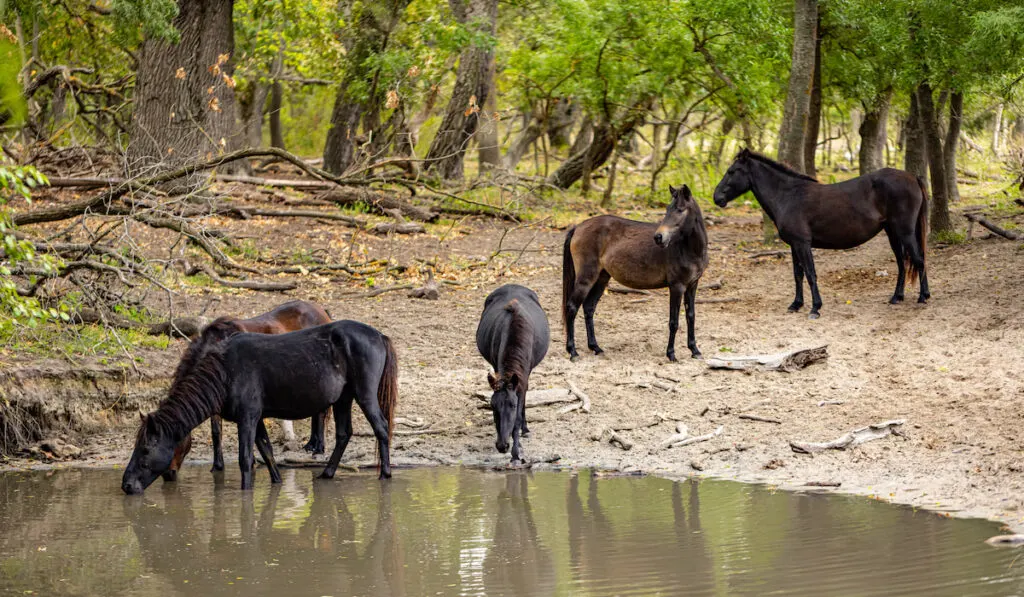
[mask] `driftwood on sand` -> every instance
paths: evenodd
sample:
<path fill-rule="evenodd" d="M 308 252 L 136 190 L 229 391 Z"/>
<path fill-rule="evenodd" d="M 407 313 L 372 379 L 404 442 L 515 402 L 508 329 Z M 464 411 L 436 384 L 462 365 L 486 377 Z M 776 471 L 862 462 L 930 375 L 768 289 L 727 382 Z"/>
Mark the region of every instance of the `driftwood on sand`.
<path fill-rule="evenodd" d="M 827 345 L 797 350 L 768 355 L 736 356 L 727 359 L 723 358 L 708 358 L 705 362 L 710 369 L 726 369 L 737 370 L 756 369 L 770 371 L 782 371 L 791 372 L 805 367 L 810 364 L 828 358 Z"/>
<path fill-rule="evenodd" d="M 793 451 L 797 453 L 810 454 L 830 449 L 844 450 L 868 442 L 894 435 L 900 435 L 899 429 L 905 422 L 904 418 L 870 425 L 856 429 L 832 441 L 820 443 L 791 441 L 790 445 Z"/>
<path fill-rule="evenodd" d="M 714 431 L 707 434 L 696 436 L 690 436 L 686 425 L 682 423 L 677 423 L 676 428 L 676 433 L 672 435 L 660 443 L 658 447 L 654 451 L 667 449 L 675 447 L 680 447 L 710 440 L 722 434 L 724 430 L 724 426 L 720 426 Z"/>

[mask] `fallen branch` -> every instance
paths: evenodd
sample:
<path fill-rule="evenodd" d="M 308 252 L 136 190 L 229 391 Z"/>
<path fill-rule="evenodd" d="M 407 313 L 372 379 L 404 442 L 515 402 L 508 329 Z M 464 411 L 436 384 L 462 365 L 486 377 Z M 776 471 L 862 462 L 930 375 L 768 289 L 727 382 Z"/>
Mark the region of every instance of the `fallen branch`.
<path fill-rule="evenodd" d="M 567 380 L 567 384 L 571 393 L 580 399 L 581 403 L 580 408 L 583 412 L 590 413 L 591 411 L 591 403 L 589 397 L 585 394 L 571 381 Z"/>
<path fill-rule="evenodd" d="M 750 259 L 757 259 L 765 257 L 783 257 L 789 254 L 789 251 L 777 250 L 769 250 L 767 251 L 760 251 L 752 254 L 747 257 Z"/>
<path fill-rule="evenodd" d="M 740 419 L 769 423 L 778 424 L 782 425 L 782 421 L 777 419 L 758 416 L 759 415 L 741 414 L 737 416 Z"/>
<path fill-rule="evenodd" d="M 434 279 L 433 270 L 428 270 L 428 279 L 424 286 L 411 290 L 408 295 L 411 298 L 419 298 L 429 300 L 438 300 L 440 294 L 438 285 Z"/>
<path fill-rule="evenodd" d="M 700 304 L 710 304 L 731 303 L 738 302 L 741 300 L 736 297 L 725 297 L 699 298 L 699 297 L 695 299 L 695 303 Z"/>
<path fill-rule="evenodd" d="M 89 308 L 83 308 L 71 315 L 69 320 L 73 323 L 107 325 L 120 329 L 145 331 L 148 335 L 167 335 L 173 337 L 191 338 L 197 336 L 209 321 L 202 317 L 193 317 L 177 318 L 164 322 L 149 324 L 135 321 L 121 316 L 115 313 L 102 314 L 97 310 Z"/>
<path fill-rule="evenodd" d="M 828 405 L 841 405 L 845 403 L 843 400 L 822 400 L 817 403 L 817 407 L 822 407 Z"/>
<path fill-rule="evenodd" d="M 852 431 L 834 440 L 822 443 L 802 442 L 790 442 L 791 449 L 797 453 L 809 454 L 830 449 L 844 450 L 871 441 L 884 438 L 894 434 L 899 434 L 898 428 L 904 424 L 905 420 L 899 419 L 866 426 Z"/>
<path fill-rule="evenodd" d="M 361 188 L 347 188 L 343 187 L 316 195 L 317 199 L 348 207 L 354 207 L 361 204 L 366 206 L 376 213 L 383 215 L 391 215 L 391 210 L 397 209 L 404 217 L 423 222 L 430 222 L 435 220 L 439 217 L 438 213 L 419 207 L 385 193 Z"/>
<path fill-rule="evenodd" d="M 745 370 L 755 368 L 768 371 L 782 371 L 791 372 L 805 367 L 810 364 L 827 358 L 827 344 L 817 347 L 786 352 L 770 355 L 738 356 L 728 359 L 710 358 L 706 360 L 707 367 L 713 369 Z"/>
<path fill-rule="evenodd" d="M 970 213 L 966 213 L 962 215 L 968 220 L 973 223 L 975 222 L 986 228 L 996 234 L 1010 240 L 1024 240 L 1024 235 L 1022 235 L 1012 231 L 1006 230 L 994 224 L 982 216 Z"/>
<path fill-rule="evenodd" d="M 710 440 L 722 434 L 724 430 L 724 426 L 720 426 L 714 431 L 710 433 L 698 436 L 689 436 L 687 426 L 681 422 L 676 424 L 676 433 L 668 438 L 659 445 L 657 449 L 662 450 L 676 447 L 680 447 Z"/>
<path fill-rule="evenodd" d="M 225 279 L 220 276 L 207 264 L 198 264 L 192 266 L 186 270 L 185 275 L 189 276 L 203 273 L 216 283 L 227 287 L 261 291 L 280 292 L 296 289 L 297 285 L 292 282 L 267 282 L 239 280 L 239 281 Z"/>
<path fill-rule="evenodd" d="M 380 288 L 364 293 L 356 292 L 346 293 L 342 293 L 338 296 L 345 297 L 349 297 L 368 298 L 377 296 L 385 293 L 404 290 L 408 290 L 413 288 L 413 285 L 409 284 L 405 284 L 401 285 Z"/>
<path fill-rule="evenodd" d="M 219 182 L 235 182 L 267 187 L 284 188 L 290 188 L 310 190 L 327 190 L 335 185 L 324 181 L 308 180 L 275 179 L 238 175 L 230 175 L 218 174 L 214 179 Z"/>
<path fill-rule="evenodd" d="M 378 223 L 373 227 L 373 231 L 380 234 L 386 234 L 390 233 L 405 234 L 420 233 L 425 231 L 425 227 L 422 224 L 409 222 L 405 219 L 400 209 L 387 209 L 383 211 L 397 221 L 393 223 Z"/>
<path fill-rule="evenodd" d="M 254 216 L 267 217 L 281 217 L 304 218 L 341 221 L 352 227 L 366 227 L 366 222 L 357 218 L 341 214 L 311 210 L 278 210 L 266 209 L 250 206 L 228 206 L 217 209 L 217 213 L 221 214 L 234 215 L 243 219 L 249 219 Z"/>
<path fill-rule="evenodd" d="M 841 482 L 831 481 L 811 481 L 803 484 L 804 486 L 813 487 L 841 487 Z"/>
<path fill-rule="evenodd" d="M 620 448 L 625 451 L 629 451 L 634 447 L 634 443 L 618 434 L 615 430 L 610 427 L 603 427 L 602 429 L 592 434 L 591 437 L 592 441 L 604 442 L 606 441 L 612 445 Z"/>

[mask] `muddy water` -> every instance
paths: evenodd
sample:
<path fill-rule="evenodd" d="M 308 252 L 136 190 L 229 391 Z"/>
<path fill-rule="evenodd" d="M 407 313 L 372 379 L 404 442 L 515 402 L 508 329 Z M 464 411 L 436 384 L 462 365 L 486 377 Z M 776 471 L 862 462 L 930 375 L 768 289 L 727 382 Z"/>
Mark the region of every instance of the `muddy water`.
<path fill-rule="evenodd" d="M 335 481 L 314 480 L 313 470 L 285 470 L 283 485 L 273 487 L 261 473 L 254 492 L 240 492 L 236 473 L 217 480 L 202 467 L 185 468 L 176 484 L 155 483 L 142 497 L 124 497 L 119 490 L 120 470 L 75 470 L 0 474 L 0 590 L 6 594 L 143 595 L 362 595 L 385 596 L 458 595 L 852 595 L 1024 595 L 1024 562 L 1013 561 L 1020 552 L 989 547 L 982 540 L 998 532 L 997 526 L 981 521 L 953 520 L 860 498 L 794 494 L 727 482 L 676 483 L 656 478 L 593 478 L 590 472 L 487 473 L 463 468 L 397 470 L 392 482 L 380 483 L 372 475 L 341 472 Z"/>

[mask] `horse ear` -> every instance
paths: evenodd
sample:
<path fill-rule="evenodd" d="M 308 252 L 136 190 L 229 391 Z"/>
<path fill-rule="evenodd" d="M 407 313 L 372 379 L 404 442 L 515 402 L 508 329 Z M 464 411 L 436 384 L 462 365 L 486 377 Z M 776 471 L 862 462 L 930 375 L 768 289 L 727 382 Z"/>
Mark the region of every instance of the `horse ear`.
<path fill-rule="evenodd" d="M 684 198 L 691 199 L 693 198 L 691 191 L 688 185 L 684 184 L 681 190 L 681 193 Z"/>
<path fill-rule="evenodd" d="M 146 421 L 146 416 L 140 409 L 138 413 L 139 414 L 140 420 L 143 425 Z"/>
<path fill-rule="evenodd" d="M 498 381 L 491 372 L 487 375 L 489 386 L 493 389 L 491 390 L 497 391 L 498 387 Z"/>
<path fill-rule="evenodd" d="M 676 195 L 677 191 L 677 189 L 671 185 L 669 185 L 669 187 L 670 195 L 674 197 Z"/>
<path fill-rule="evenodd" d="M 740 158 L 745 158 L 749 157 L 750 153 L 749 149 L 745 147 L 746 148 L 743 148 L 739 155 Z"/>
<path fill-rule="evenodd" d="M 508 384 L 514 389 L 518 390 L 519 382 L 520 382 L 518 374 L 512 373 L 509 377 Z"/>

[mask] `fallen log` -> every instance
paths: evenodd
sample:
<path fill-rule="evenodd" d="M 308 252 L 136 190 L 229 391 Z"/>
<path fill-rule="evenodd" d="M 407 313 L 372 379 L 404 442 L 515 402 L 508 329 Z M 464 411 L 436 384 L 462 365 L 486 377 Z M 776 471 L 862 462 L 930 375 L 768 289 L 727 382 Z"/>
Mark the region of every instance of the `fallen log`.
<path fill-rule="evenodd" d="M 994 224 L 982 216 L 970 213 L 966 213 L 962 215 L 970 222 L 975 223 L 975 222 L 996 234 L 1010 240 L 1024 240 L 1024 235 L 1012 231 L 1006 230 Z"/>
<path fill-rule="evenodd" d="M 425 222 L 431 222 L 438 218 L 439 214 L 407 202 L 385 193 L 357 187 L 341 187 L 316 195 L 317 199 L 327 201 L 347 207 L 354 207 L 361 203 L 380 215 L 391 215 L 388 210 L 398 209 L 405 218 Z"/>
<path fill-rule="evenodd" d="M 727 359 L 715 358 L 708 358 L 705 362 L 710 369 L 722 369 L 739 370 L 756 369 L 768 371 L 780 371 L 791 372 L 805 367 L 810 364 L 827 358 L 827 344 L 822 346 L 768 355 L 738 356 Z"/>
<path fill-rule="evenodd" d="M 413 284 L 404 284 L 387 287 L 384 287 L 366 292 L 358 292 L 342 293 L 338 296 L 344 297 L 363 298 L 371 298 L 385 293 L 404 290 L 408 290 L 413 288 Z"/>
<path fill-rule="evenodd" d="M 233 175 L 219 174 L 215 176 L 215 180 L 219 182 L 235 182 L 260 186 L 280 188 L 291 188 L 309 190 L 327 190 L 335 185 L 327 181 L 309 180 L 274 179 L 240 175 Z"/>
<path fill-rule="evenodd" d="M 710 433 L 698 436 L 690 436 L 686 425 L 680 422 L 676 426 L 676 433 L 665 440 L 657 447 L 658 451 L 675 447 L 680 447 L 710 440 L 720 435 L 724 430 L 724 426 L 720 426 L 714 431 Z"/>
<path fill-rule="evenodd" d="M 434 278 L 432 269 L 428 273 L 428 280 L 422 287 L 413 289 L 406 295 L 412 298 L 419 298 L 429 300 L 438 300 L 440 292 L 439 287 Z"/>
<path fill-rule="evenodd" d="M 754 253 L 747 258 L 752 259 L 757 259 L 767 257 L 783 257 L 789 254 L 789 251 L 777 250 L 769 250 L 767 251 L 761 251 Z"/>
<path fill-rule="evenodd" d="M 602 429 L 592 434 L 591 440 L 601 442 L 607 442 L 625 451 L 629 451 L 634 447 L 634 443 L 618 434 L 615 430 L 610 427 L 603 427 Z"/>
<path fill-rule="evenodd" d="M 203 273 L 215 282 L 225 287 L 272 292 L 281 292 L 296 289 L 297 285 L 291 282 L 268 282 L 241 280 L 230 280 L 223 278 L 219 275 L 208 264 L 197 264 L 192 266 L 185 271 L 185 275 L 191 276 L 199 273 Z"/>
<path fill-rule="evenodd" d="M 591 403 L 589 397 L 585 394 L 571 381 L 567 381 L 571 394 L 580 399 L 580 408 L 583 412 L 590 413 L 591 411 Z"/>
<path fill-rule="evenodd" d="M 114 313 L 101 313 L 93 308 L 84 308 L 70 315 L 71 323 L 107 325 L 119 329 L 144 331 L 150 335 L 167 335 L 172 337 L 191 338 L 198 336 L 202 330 L 209 322 L 205 317 L 190 317 L 176 318 L 163 322 L 149 324 L 135 321 Z"/>
<path fill-rule="evenodd" d="M 791 450 L 797 453 L 810 454 L 830 449 L 844 450 L 868 442 L 884 438 L 899 433 L 898 428 L 904 424 L 905 420 L 899 419 L 866 426 L 852 431 L 831 441 L 820 443 L 790 441 Z"/>

